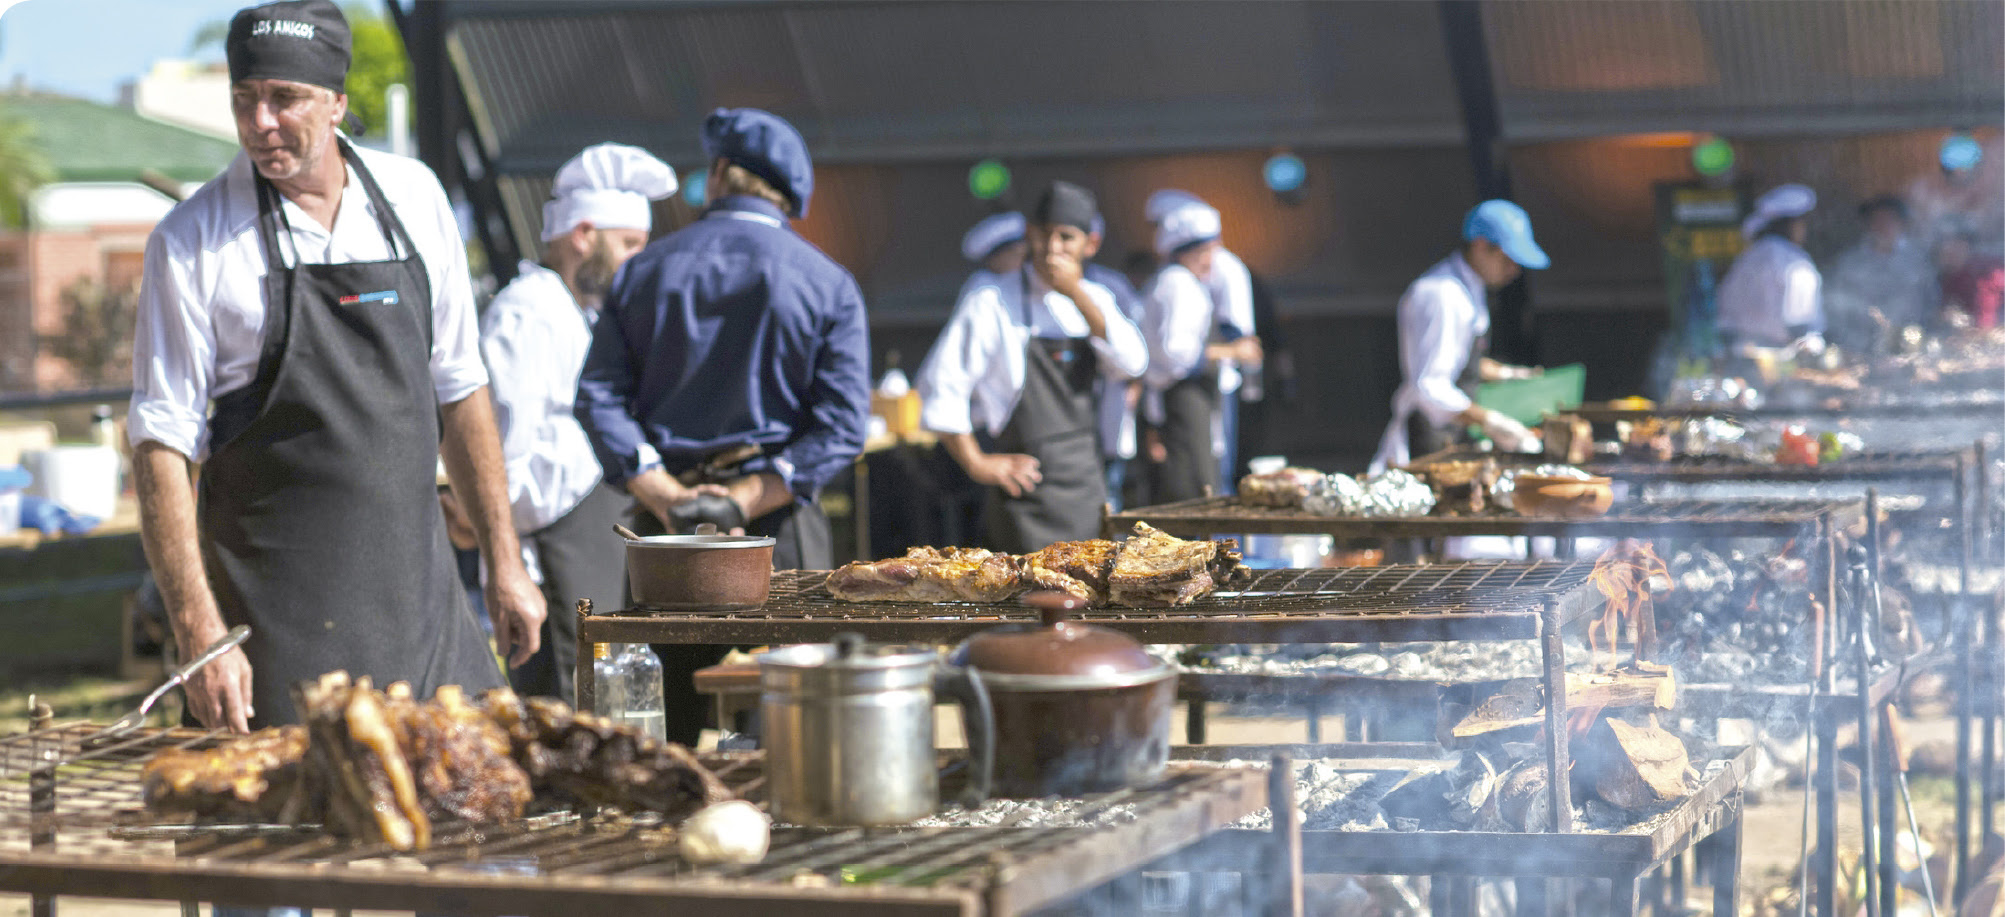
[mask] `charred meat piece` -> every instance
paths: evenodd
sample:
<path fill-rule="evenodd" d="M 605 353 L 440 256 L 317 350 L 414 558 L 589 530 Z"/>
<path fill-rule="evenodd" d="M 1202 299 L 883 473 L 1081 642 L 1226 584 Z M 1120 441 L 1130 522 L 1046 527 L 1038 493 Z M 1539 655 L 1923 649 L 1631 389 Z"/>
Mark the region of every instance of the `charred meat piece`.
<path fill-rule="evenodd" d="M 1281 508 L 1299 508 L 1314 487 L 1325 478 L 1324 474 L 1311 468 L 1287 467 L 1276 472 L 1247 475 L 1240 480 L 1238 488 L 1239 501 L 1246 506 Z"/>
<path fill-rule="evenodd" d="M 431 702 L 397 709 L 401 743 L 407 757 L 426 816 L 435 821 L 498 822 L 520 817 L 532 799 L 531 782 L 512 759 L 509 739 L 500 726 L 467 702 L 459 686 L 442 686 Z"/>
<path fill-rule="evenodd" d="M 1243 563 L 1236 539 L 1187 541 L 1169 535 L 1138 521 L 1132 537 L 1121 545 L 1110 578 L 1109 598 L 1113 604 L 1130 607 L 1170 607 L 1189 603 L 1212 593 L 1217 587 L 1241 584 L 1252 576 Z"/>
<path fill-rule="evenodd" d="M 922 603 L 947 602 L 993 603 L 1011 600 L 1026 587 L 1022 564 L 1016 557 L 980 549 L 914 547 L 904 557 L 880 561 L 851 563 L 831 573 L 826 583 L 831 594 L 840 600 L 856 602 L 899 602 Z"/>
<path fill-rule="evenodd" d="M 533 698 L 525 702 L 508 689 L 495 689 L 481 696 L 481 709 L 505 730 L 515 759 L 540 795 L 583 807 L 611 806 L 628 811 L 654 811 L 678 820 L 714 803 L 733 798 L 729 789 L 682 745 L 658 741 L 600 717 L 578 713 L 555 699 Z"/>
<path fill-rule="evenodd" d="M 391 712 L 392 699 L 374 690 L 367 676 L 351 683 L 345 672 L 334 672 L 294 687 L 295 700 L 310 733 L 305 776 L 311 789 L 326 793 L 326 827 L 337 834 L 385 844 L 397 850 L 422 849 L 430 844 L 430 820 L 419 803 L 415 780 L 398 737 L 398 729 Z"/>
<path fill-rule="evenodd" d="M 146 805 L 158 813 L 277 823 L 299 782 L 301 762 L 307 749 L 307 732 L 303 726 L 284 726 L 227 741 L 209 750 L 170 749 L 157 754 L 143 769 L 143 797 Z"/>
<path fill-rule="evenodd" d="M 1022 558 L 1029 584 L 1040 590 L 1056 590 L 1082 599 L 1095 606 L 1106 605 L 1109 599 L 1109 582 L 1120 546 L 1110 540 L 1060 541 Z"/>

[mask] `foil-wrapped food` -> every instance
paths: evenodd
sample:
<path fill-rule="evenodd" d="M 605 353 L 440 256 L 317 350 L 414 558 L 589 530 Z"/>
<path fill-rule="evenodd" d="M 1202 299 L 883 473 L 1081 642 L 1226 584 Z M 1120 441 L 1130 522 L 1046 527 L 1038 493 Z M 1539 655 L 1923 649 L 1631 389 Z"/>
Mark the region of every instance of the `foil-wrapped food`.
<path fill-rule="evenodd" d="M 1427 515 L 1437 502 L 1434 489 L 1411 473 L 1395 468 L 1360 480 L 1339 474 L 1326 477 L 1323 491 L 1305 500 L 1304 509 L 1323 515 L 1373 517 L 1398 517 Z"/>

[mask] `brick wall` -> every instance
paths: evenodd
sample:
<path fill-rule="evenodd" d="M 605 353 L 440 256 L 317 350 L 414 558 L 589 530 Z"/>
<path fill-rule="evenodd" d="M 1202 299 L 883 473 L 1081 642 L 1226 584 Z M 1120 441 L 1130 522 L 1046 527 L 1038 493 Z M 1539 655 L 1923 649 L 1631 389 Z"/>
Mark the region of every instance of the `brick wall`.
<path fill-rule="evenodd" d="M 0 273 L 0 328 L 8 327 L 6 315 L 21 308 L 17 299 L 23 286 L 26 291 L 27 330 L 24 345 L 34 349 L 25 378 L 0 376 L 0 383 L 8 387 L 50 391 L 91 387 L 100 384 L 82 379 L 72 366 L 38 348 L 41 339 L 66 333 L 63 291 L 82 277 L 104 283 L 126 284 L 136 282 L 150 224 L 108 224 L 72 230 L 38 231 L 25 234 L 26 278 L 9 287 Z M 117 386 L 125 382 L 121 374 L 104 380 L 103 384 Z M 0 349 L 0 373 L 10 354 Z"/>

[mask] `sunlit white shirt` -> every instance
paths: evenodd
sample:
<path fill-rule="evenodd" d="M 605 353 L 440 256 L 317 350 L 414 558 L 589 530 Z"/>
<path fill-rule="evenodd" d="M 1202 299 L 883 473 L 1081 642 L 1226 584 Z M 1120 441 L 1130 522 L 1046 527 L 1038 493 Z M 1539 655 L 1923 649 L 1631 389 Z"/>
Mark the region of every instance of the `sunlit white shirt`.
<path fill-rule="evenodd" d="M 1822 277 L 1809 255 L 1791 241 L 1773 234 L 1757 238 L 1733 263 L 1721 281 L 1718 291 L 1717 327 L 1761 346 L 1779 347 L 1791 343 L 1790 327 L 1805 327 L 1811 331 L 1823 332 L 1825 325 L 1821 295 Z"/>
<path fill-rule="evenodd" d="M 922 425 L 940 434 L 973 433 L 979 428 L 992 436 L 1002 433 L 1015 409 L 1026 379 L 1026 351 L 1031 338 L 1074 338 L 1088 336 L 1087 322 L 1073 301 L 1048 287 L 1027 270 L 968 288 L 919 372 L 918 389 L 922 397 Z M 1095 282 L 1081 281 L 1105 320 L 1106 338 L 1089 338 L 1103 376 L 1120 382 L 1140 376 L 1147 366 L 1148 351 L 1137 328 L 1118 310 L 1112 292 Z M 1024 294 L 1029 293 L 1029 324 L 1025 324 Z"/>
<path fill-rule="evenodd" d="M 1146 305 L 1142 332 L 1150 350 L 1147 380 L 1153 389 L 1165 390 L 1203 368 L 1205 348 L 1212 342 L 1224 311 L 1205 282 L 1181 264 L 1170 262 L 1153 277 L 1144 296 Z"/>
<path fill-rule="evenodd" d="M 134 393 L 128 420 L 130 443 L 157 441 L 199 461 L 209 452 L 207 415 L 212 401 L 254 379 L 264 341 L 266 261 L 257 230 L 258 209 L 250 162 L 241 151 L 223 172 L 169 212 L 149 236 L 137 312 L 134 358 Z M 474 305 L 464 246 L 446 196 L 432 171 L 414 159 L 357 148 L 424 262 L 431 289 L 433 333 L 430 372 L 439 403 L 458 402 L 489 381 L 478 352 Z M 305 263 L 342 263 L 385 260 L 393 254 L 351 164 L 331 233 L 289 200 L 281 202 L 290 230 L 278 243 Z"/>
<path fill-rule="evenodd" d="M 1467 367 L 1474 342 L 1490 330 L 1490 317 L 1483 280 L 1458 252 L 1437 263 L 1407 288 L 1398 305 L 1397 324 L 1402 381 L 1393 398 L 1392 415 L 1370 467 L 1372 473 L 1408 462 L 1410 455 L 1407 422 L 1418 411 L 1432 427 L 1446 426 L 1473 402 L 1458 384 Z"/>
<path fill-rule="evenodd" d="M 526 535 L 550 525 L 577 507 L 601 481 L 601 467 L 573 410 L 580 375 L 591 341 L 591 314 L 579 307 L 558 273 L 524 260 L 515 279 L 498 293 L 480 320 L 480 345 L 492 378 L 491 389 L 504 458 L 510 507 L 517 532 Z M 531 570 L 539 570 L 530 539 L 521 541 Z"/>
<path fill-rule="evenodd" d="M 1246 337 L 1258 334 L 1254 312 L 1250 271 L 1235 254 L 1222 246 L 1213 252 L 1211 270 L 1204 283 L 1220 309 L 1219 316 L 1228 321 Z M 1234 393 L 1240 388 L 1242 380 L 1236 361 L 1226 360 L 1219 364 L 1219 384 L 1221 393 Z"/>

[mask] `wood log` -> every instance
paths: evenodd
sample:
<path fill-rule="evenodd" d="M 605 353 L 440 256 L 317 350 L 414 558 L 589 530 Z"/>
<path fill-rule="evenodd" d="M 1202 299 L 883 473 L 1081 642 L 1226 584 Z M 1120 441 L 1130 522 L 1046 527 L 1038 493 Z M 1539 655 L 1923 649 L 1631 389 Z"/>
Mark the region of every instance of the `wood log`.
<path fill-rule="evenodd" d="M 1650 809 L 1691 795 L 1686 776 L 1691 769 L 1685 744 L 1676 736 L 1656 727 L 1635 726 L 1613 717 L 1602 720 L 1590 733 L 1580 759 L 1590 763 L 1596 794 L 1610 803 L 1624 809 Z"/>
<path fill-rule="evenodd" d="M 1640 668 L 1598 673 L 1567 673 L 1567 704 L 1570 709 L 1625 709 L 1644 708 L 1666 710 L 1675 709 L 1676 681 L 1668 667 L 1646 665 Z M 1467 738 L 1541 723 L 1544 715 L 1543 697 L 1536 679 L 1514 679 L 1502 683 L 1497 692 L 1456 721 L 1450 733 L 1454 738 Z"/>

